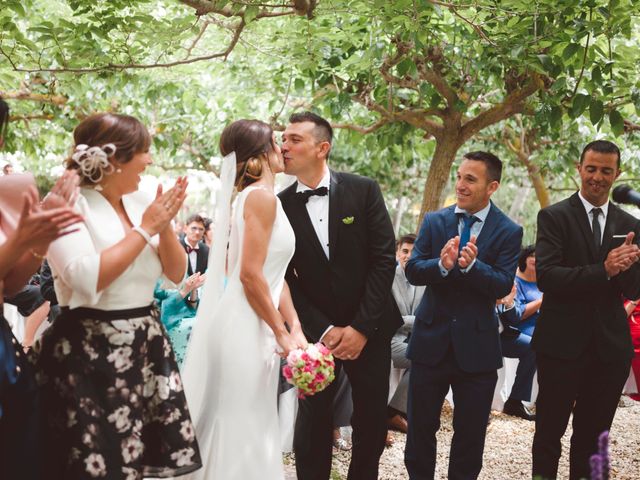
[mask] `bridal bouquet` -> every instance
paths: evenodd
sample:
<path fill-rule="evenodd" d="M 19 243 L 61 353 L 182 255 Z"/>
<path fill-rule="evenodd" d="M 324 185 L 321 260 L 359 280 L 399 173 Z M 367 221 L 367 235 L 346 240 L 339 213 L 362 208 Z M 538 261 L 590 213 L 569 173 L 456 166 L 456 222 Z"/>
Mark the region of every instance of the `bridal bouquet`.
<path fill-rule="evenodd" d="M 333 357 L 328 348 L 319 342 L 314 345 L 310 345 L 304 350 L 300 349 L 292 350 L 288 355 L 286 359 L 287 363 L 283 368 L 283 374 L 287 382 L 298 388 L 298 397 L 301 398 L 312 395 L 325 389 L 335 379 L 334 370 L 335 365 Z"/>

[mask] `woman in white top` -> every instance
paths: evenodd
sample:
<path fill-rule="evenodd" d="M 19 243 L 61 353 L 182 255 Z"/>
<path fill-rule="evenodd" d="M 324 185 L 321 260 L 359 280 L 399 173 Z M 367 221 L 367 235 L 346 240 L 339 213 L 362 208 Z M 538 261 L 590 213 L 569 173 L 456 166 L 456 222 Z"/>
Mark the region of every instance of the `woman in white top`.
<path fill-rule="evenodd" d="M 82 188 L 75 208 L 86 220 L 79 230 L 51 244 L 48 256 L 62 313 L 43 337 L 38 364 L 44 414 L 44 469 L 49 479 L 82 479 L 88 478 L 133 479 L 182 475 L 200 467 L 199 453 L 174 355 L 153 303 L 153 292 L 156 281 L 163 274 L 173 282 L 182 281 L 186 266 L 185 254 L 169 224 L 184 202 L 187 181 L 180 177 L 173 188 L 164 193 L 160 186 L 154 201 L 137 191 L 141 173 L 152 163 L 149 153 L 150 137 L 145 127 L 136 118 L 114 114 L 96 114 L 85 119 L 74 131 L 75 148 L 66 166 L 78 170 Z"/>

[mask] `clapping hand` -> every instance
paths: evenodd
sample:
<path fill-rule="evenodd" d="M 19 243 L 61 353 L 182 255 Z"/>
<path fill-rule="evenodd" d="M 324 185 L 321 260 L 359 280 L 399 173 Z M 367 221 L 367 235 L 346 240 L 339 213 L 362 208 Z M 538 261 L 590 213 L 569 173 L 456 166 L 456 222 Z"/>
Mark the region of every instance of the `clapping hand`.
<path fill-rule="evenodd" d="M 511 291 L 507 296 L 497 300 L 495 305 L 506 305 L 504 306 L 509 307 L 513 306 L 515 297 L 517 292 L 516 286 L 514 282 L 514 284 L 512 287 Z"/>
<path fill-rule="evenodd" d="M 468 243 L 462 248 L 459 254 L 458 260 L 458 264 L 460 268 L 464 270 L 470 266 L 477 257 L 478 253 L 478 249 L 476 243 L 477 238 L 474 234 L 470 239 Z"/>
<path fill-rule="evenodd" d="M 608 254 L 604 264 L 607 275 L 611 278 L 629 269 L 632 265 L 640 260 L 640 248 L 635 244 L 633 242 L 635 236 L 635 232 L 629 232 L 626 237 L 624 243 L 620 246 L 611 250 Z"/>
<path fill-rule="evenodd" d="M 18 244 L 35 251 L 40 255 L 44 255 L 50 243 L 60 237 L 77 231 L 77 229 L 67 229 L 71 226 L 82 221 L 82 216 L 74 211 L 68 205 L 44 210 L 39 204 L 38 192 L 32 185 L 24 195 L 24 201 L 19 222 L 16 231 L 16 240 Z"/>
<path fill-rule="evenodd" d="M 448 241 L 444 246 L 441 251 L 440 256 L 440 260 L 444 268 L 449 271 L 453 269 L 454 266 L 458 260 L 458 256 L 460 237 L 456 236 Z"/>
<path fill-rule="evenodd" d="M 174 218 L 181 208 L 186 196 L 186 189 L 188 185 L 188 180 L 184 177 L 179 177 L 172 188 L 164 192 L 161 184 L 158 185 L 155 200 L 148 206 L 143 215 L 141 223 L 141 227 L 151 236 L 161 232 L 167 228 L 170 228 L 170 221 Z"/>
<path fill-rule="evenodd" d="M 184 298 L 188 296 L 192 291 L 200 287 L 204 284 L 206 278 L 205 275 L 200 273 L 201 272 L 196 272 L 185 280 L 182 288 L 180 291 L 181 296 Z"/>
<path fill-rule="evenodd" d="M 58 179 L 53 187 L 50 191 L 44 198 L 42 202 L 42 206 L 46 211 L 54 208 L 71 207 L 75 205 L 79 192 L 79 177 L 76 170 L 66 170 L 62 176 Z"/>

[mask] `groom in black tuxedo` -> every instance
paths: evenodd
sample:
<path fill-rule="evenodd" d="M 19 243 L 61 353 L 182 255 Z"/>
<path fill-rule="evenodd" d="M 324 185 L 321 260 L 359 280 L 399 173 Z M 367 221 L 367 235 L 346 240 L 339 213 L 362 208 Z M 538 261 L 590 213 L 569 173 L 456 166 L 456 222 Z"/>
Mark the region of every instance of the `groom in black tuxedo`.
<path fill-rule="evenodd" d="M 353 395 L 353 449 L 348 480 L 377 480 L 379 459 L 385 445 L 389 372 L 390 368 L 390 339 L 402 322 L 397 306 L 390 295 L 395 267 L 395 240 L 392 225 L 379 186 L 372 179 L 330 170 L 326 164 L 332 141 L 332 128 L 327 121 L 312 112 L 291 115 L 289 125 L 283 135 L 282 151 L 285 163 L 285 173 L 297 176 L 297 181 L 279 195 L 283 206 L 296 235 L 296 249 L 286 276 L 304 332 L 311 342 L 322 341 L 336 357 L 336 376 L 343 367 L 351 383 Z M 336 388 L 335 382 L 324 391 L 300 401 L 294 439 L 298 480 L 326 480 L 330 477 L 332 453 L 332 403 Z"/>

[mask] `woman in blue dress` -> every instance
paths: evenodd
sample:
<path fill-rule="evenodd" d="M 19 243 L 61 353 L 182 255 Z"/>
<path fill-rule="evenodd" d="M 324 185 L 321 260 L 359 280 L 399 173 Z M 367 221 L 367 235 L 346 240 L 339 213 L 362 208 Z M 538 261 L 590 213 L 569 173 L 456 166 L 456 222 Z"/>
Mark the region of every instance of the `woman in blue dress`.
<path fill-rule="evenodd" d="M 537 284 L 535 262 L 535 245 L 530 245 L 523 248 L 520 255 L 515 279 L 516 289 L 516 300 L 521 310 L 521 321 L 516 327 L 523 333 L 531 337 L 535 329 L 537 319 L 539 315 L 539 310 L 542 303 L 542 292 L 538 289 Z"/>
<path fill-rule="evenodd" d="M 179 289 L 164 289 L 162 279 L 157 282 L 154 295 L 159 307 L 161 320 L 166 329 L 173 348 L 178 365 L 181 370 L 186 353 L 188 343 L 196 314 L 198 301 L 193 295 L 204 283 L 206 276 L 198 272 L 186 278 Z"/>

